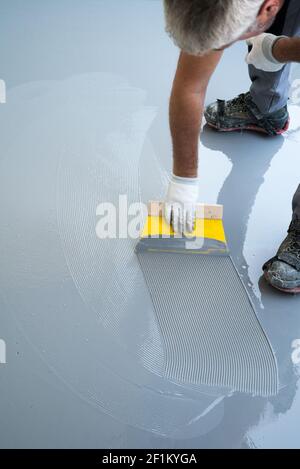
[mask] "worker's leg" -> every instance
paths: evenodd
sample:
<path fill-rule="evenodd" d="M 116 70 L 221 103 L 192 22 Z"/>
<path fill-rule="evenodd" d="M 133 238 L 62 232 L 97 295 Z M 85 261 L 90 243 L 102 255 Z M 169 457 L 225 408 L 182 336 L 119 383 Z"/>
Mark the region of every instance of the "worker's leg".
<path fill-rule="evenodd" d="M 291 65 L 287 65 L 281 70 L 279 72 L 271 73 L 261 71 L 250 65 L 249 68 L 249 72 L 252 83 L 250 90 L 250 95 L 252 100 L 258 108 L 262 115 L 267 115 L 278 112 L 287 105 L 291 83 L 290 82 L 290 75 Z"/>
<path fill-rule="evenodd" d="M 281 71 L 274 73 L 265 72 L 258 70 L 253 66 L 248 67 L 252 84 L 249 92 L 241 95 L 232 100 L 226 101 L 219 100 L 208 107 L 205 112 L 205 116 L 208 124 L 213 127 L 221 131 L 246 130 L 252 130 L 264 132 L 270 135 L 280 135 L 288 129 L 289 117 L 287 106 L 290 87 L 290 73 L 291 65 L 285 65 Z M 286 0 L 283 8 L 277 17 L 275 22 L 268 32 L 277 35 L 286 35 L 292 37 L 300 34 L 300 4 L 299 0 Z"/>

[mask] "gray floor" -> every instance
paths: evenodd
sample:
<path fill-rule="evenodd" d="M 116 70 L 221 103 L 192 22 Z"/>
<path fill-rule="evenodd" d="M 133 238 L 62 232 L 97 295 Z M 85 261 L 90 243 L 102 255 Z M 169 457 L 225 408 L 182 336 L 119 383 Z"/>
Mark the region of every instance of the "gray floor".
<path fill-rule="evenodd" d="M 0 364 L 0 447 L 211 448 L 300 447 L 298 424 L 300 416 L 299 366 L 295 365 L 294 341 L 300 339 L 300 298 L 281 295 L 267 286 L 261 278 L 261 265 L 273 255 L 284 236 L 291 216 L 291 198 L 299 182 L 300 111 L 296 101 L 291 102 L 292 127 L 287 136 L 274 139 L 248 134 L 220 135 L 205 128 L 201 140 L 201 200 L 225 204 L 225 226 L 234 261 L 253 301 L 260 321 L 275 351 L 279 366 L 280 393 L 270 399 L 235 393 L 229 395 L 223 390 L 197 389 L 162 379 L 163 354 L 160 333 L 133 248 L 134 240 L 100 241 L 95 234 L 97 205 L 103 201 L 118 202 L 118 194 L 128 194 L 130 202 L 161 198 L 165 192 L 166 176 L 171 166 L 171 145 L 168 128 L 168 101 L 178 53 L 164 32 L 161 2 L 154 0 L 26 0 L 3 0 L 0 5 L 0 79 L 5 80 L 7 88 L 7 104 L 0 104 L 0 257 L 0 339 L 6 343 L 6 364 Z M 219 97 L 228 98 L 247 89 L 249 84 L 244 58 L 246 46 L 239 44 L 227 51 L 209 88 L 207 103 Z M 294 67 L 294 78 L 300 77 L 300 70 Z"/>

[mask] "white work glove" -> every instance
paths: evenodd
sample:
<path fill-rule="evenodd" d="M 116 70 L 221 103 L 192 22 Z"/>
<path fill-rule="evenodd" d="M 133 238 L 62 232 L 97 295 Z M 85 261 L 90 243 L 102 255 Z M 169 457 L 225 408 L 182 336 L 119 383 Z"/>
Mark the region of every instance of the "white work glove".
<path fill-rule="evenodd" d="M 198 178 L 185 178 L 172 175 L 165 202 L 164 213 L 166 222 L 171 225 L 176 234 L 183 234 L 184 232 L 191 233 L 194 229 L 196 214 L 196 205 L 198 201 L 199 189 L 199 182 Z"/>
<path fill-rule="evenodd" d="M 273 48 L 276 42 L 280 39 L 287 36 L 276 36 L 272 34 L 263 33 L 261 35 L 251 38 L 247 42 L 248 46 L 252 46 L 252 50 L 247 54 L 246 58 L 246 62 L 250 65 L 252 65 L 258 69 L 262 70 L 266 72 L 278 72 L 283 68 L 285 64 L 277 61 L 273 55 Z"/>

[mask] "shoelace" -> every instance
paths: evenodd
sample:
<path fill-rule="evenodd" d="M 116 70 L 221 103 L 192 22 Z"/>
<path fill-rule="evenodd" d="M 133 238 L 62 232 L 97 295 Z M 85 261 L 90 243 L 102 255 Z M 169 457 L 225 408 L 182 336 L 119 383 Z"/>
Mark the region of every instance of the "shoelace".
<path fill-rule="evenodd" d="M 292 235 L 292 238 L 290 244 L 287 248 L 287 251 L 293 253 L 293 255 L 300 259 L 300 220 L 296 220 L 298 219 L 292 221 L 289 228 L 288 233 Z"/>
<path fill-rule="evenodd" d="M 295 232 L 296 236 L 300 236 L 300 219 L 296 219 L 291 222 L 288 232 L 290 232 L 288 233 Z"/>
<path fill-rule="evenodd" d="M 245 103 L 245 98 L 246 94 L 242 93 L 244 94 L 241 94 L 237 97 L 232 100 L 228 105 L 229 109 L 234 108 L 243 111 L 247 111 L 248 109 Z"/>

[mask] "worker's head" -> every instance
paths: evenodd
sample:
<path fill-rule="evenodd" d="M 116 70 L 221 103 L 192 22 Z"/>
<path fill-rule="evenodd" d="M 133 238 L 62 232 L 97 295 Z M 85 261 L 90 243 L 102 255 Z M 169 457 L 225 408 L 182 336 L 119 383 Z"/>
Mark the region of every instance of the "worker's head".
<path fill-rule="evenodd" d="M 164 0 L 166 21 L 166 29 L 177 45 L 184 51 L 193 55 L 203 55 L 212 50 L 220 49 L 224 48 L 238 40 L 245 39 L 260 34 L 268 29 L 272 24 L 277 14 L 286 0 Z"/>

